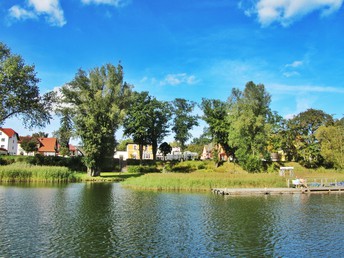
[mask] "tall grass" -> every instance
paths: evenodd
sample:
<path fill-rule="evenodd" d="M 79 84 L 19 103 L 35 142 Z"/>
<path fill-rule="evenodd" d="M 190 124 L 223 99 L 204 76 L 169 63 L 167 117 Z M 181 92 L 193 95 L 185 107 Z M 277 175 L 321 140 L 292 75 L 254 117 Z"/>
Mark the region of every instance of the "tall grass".
<path fill-rule="evenodd" d="M 275 174 L 256 174 L 242 173 L 238 174 L 215 172 L 194 172 L 190 173 L 153 173 L 147 174 L 134 178 L 130 178 L 123 182 L 122 185 L 133 188 L 140 189 L 163 190 L 188 190 L 207 191 L 213 188 L 253 188 L 276 187 L 286 187 L 286 179 Z"/>
<path fill-rule="evenodd" d="M 0 182 L 24 182 L 41 181 L 50 182 L 75 181 L 74 173 L 67 168 L 63 167 L 53 166 L 55 167 L 47 166 L 35 166 L 24 163 L 15 163 L 10 165 L 4 166 L 0 166 Z"/>
<path fill-rule="evenodd" d="M 314 169 L 307 169 L 296 163 L 286 163 L 285 166 L 294 166 L 294 176 L 290 177 L 281 177 L 278 173 L 278 169 L 272 170 L 268 173 L 249 173 L 245 171 L 239 166 L 232 163 L 225 163 L 221 166 L 217 168 L 213 166 L 213 163 L 187 162 L 182 162 L 171 167 L 172 173 L 149 173 L 133 178 L 129 178 L 121 184 L 132 188 L 140 189 L 163 190 L 190 190 L 207 191 L 213 188 L 263 188 L 267 187 L 272 188 L 287 187 L 287 180 L 297 177 L 304 178 L 309 182 L 317 181 L 318 182 L 322 179 L 327 179 L 330 181 L 344 181 L 344 172 L 342 171 L 325 169 L 321 168 L 316 170 Z"/>

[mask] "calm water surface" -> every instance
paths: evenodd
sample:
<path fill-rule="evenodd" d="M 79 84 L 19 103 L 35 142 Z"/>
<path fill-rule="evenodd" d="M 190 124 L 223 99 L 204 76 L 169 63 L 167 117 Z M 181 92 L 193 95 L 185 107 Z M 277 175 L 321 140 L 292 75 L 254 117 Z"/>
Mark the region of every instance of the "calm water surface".
<path fill-rule="evenodd" d="M 55 186 L 51 185 L 0 185 L 0 257 L 167 257 L 344 257 L 344 194 L 284 195 L 273 196 L 227 197 L 204 193 L 176 193 L 135 191 L 123 188 L 118 183 L 80 183 Z"/>

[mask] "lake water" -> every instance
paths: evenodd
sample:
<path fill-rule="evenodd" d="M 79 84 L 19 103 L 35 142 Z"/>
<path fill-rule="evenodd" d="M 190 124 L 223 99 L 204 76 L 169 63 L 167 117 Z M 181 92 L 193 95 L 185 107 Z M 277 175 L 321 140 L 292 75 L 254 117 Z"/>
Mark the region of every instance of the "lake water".
<path fill-rule="evenodd" d="M 210 193 L 186 193 L 137 191 L 123 188 L 117 183 L 78 183 L 62 185 L 0 185 L 0 257 L 184 257 L 344 257 L 344 194 L 329 194 L 261 196 L 240 196 L 232 197 L 215 195 Z"/>

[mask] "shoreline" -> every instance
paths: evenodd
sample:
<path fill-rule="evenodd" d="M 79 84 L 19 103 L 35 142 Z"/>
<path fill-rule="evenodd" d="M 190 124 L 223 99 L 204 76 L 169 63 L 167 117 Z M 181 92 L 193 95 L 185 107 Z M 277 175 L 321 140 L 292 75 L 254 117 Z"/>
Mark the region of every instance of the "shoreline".
<path fill-rule="evenodd" d="M 274 195 L 283 194 L 299 194 L 322 193 L 344 193 L 344 187 L 311 187 L 309 188 L 215 188 L 211 189 L 211 192 L 221 195 L 269 195 L 276 194 Z"/>

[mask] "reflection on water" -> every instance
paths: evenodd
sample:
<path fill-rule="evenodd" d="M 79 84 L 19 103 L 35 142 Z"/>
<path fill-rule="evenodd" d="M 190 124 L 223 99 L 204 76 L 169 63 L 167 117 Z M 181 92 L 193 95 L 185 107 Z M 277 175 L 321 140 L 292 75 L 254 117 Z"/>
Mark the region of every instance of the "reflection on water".
<path fill-rule="evenodd" d="M 319 195 L 238 196 L 234 197 L 200 193 L 173 193 L 136 191 L 122 188 L 118 183 L 78 183 L 80 184 L 44 185 L 12 185 L 0 186 L 0 257 L 48 256 L 71 257 L 80 256 L 115 257 L 145 257 L 149 256 L 170 257 L 293 257 L 342 256 L 342 249 L 344 225 L 342 221 L 344 213 L 344 194 Z"/>

